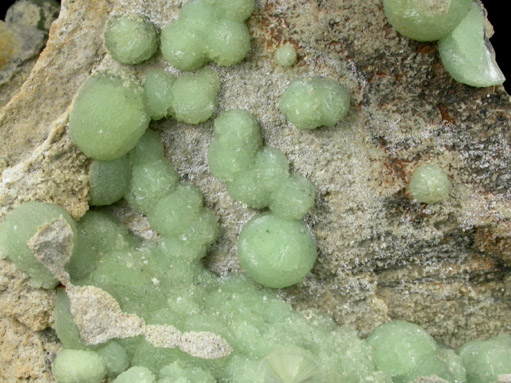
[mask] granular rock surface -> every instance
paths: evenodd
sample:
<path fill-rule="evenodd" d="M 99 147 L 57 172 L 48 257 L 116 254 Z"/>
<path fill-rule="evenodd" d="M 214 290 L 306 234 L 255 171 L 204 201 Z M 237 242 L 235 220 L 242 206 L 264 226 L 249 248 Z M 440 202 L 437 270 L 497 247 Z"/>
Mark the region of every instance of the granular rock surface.
<path fill-rule="evenodd" d="M 216 114 L 236 107 L 252 112 L 262 127 L 265 144 L 282 150 L 291 160 L 293 171 L 310 179 L 318 190 L 316 206 L 305 220 L 319 241 L 320 257 L 312 272 L 301 284 L 281 292 L 299 310 L 316 307 L 333 316 L 337 323 L 355 328 L 362 336 L 387 319 L 402 319 L 420 324 L 440 342 L 456 347 L 468 340 L 511 331 L 511 100 L 502 87 L 476 89 L 454 82 L 442 67 L 435 44 L 414 42 L 398 34 L 386 21 L 380 0 L 260 0 L 248 23 L 253 38 L 251 51 L 245 61 L 231 68 L 216 67 L 222 82 Z M 68 116 L 73 95 L 92 72 L 105 69 L 126 70 L 138 76 L 151 67 L 166 65 L 160 54 L 138 67 L 122 66 L 109 57 L 102 46 L 102 35 L 108 15 L 140 11 L 161 27 L 177 16 L 182 1 L 154 0 L 64 0 L 59 18 L 51 28 L 48 43 L 23 86 L 0 111 L 0 151 L 1 155 L 0 212 L 2 216 L 24 200 L 38 199 L 62 204 L 76 219 L 86 212 L 88 160 L 70 141 L 67 135 Z M 217 213 L 224 232 L 207 259 L 208 266 L 218 274 L 241 270 L 236 257 L 236 240 L 242 226 L 257 212 L 231 200 L 223 184 L 210 174 L 205 157 L 213 137 L 212 120 L 195 127 L 169 120 L 151 123 L 164 139 L 167 156 L 173 160 L 182 179 L 195 183 L 205 195 L 205 204 Z M 0 292 L 1 348 L 7 350 L 30 339 L 30 351 L 20 348 L 16 357 L 30 373 L 11 364 L 3 350 L 0 359 L 0 381 L 51 382 L 45 349 L 55 341 L 43 329 L 51 324 L 52 293 L 31 290 L 23 274 L 15 271 L 7 261 L 1 261 Z M 315 75 L 327 77 L 343 83 L 352 94 L 351 111 L 336 127 L 301 132 L 286 121 L 277 108 L 280 96 L 293 78 Z M 416 167 L 433 161 L 448 173 L 452 188 L 448 201 L 428 206 L 412 201 L 406 187 Z M 111 208 L 133 231 L 147 237 L 155 237 L 144 217 L 122 202 Z M 294 45 L 298 54 L 297 65 L 284 69 L 272 62 L 275 49 L 286 42 Z"/>

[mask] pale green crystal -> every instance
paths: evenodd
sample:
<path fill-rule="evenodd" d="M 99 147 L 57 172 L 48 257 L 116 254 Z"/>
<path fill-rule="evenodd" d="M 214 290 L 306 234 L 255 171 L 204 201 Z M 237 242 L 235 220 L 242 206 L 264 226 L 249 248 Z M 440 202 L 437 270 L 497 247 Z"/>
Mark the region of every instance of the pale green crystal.
<path fill-rule="evenodd" d="M 143 83 L 147 101 L 149 114 L 153 120 L 158 120 L 170 116 L 172 113 L 172 93 L 171 95 L 172 85 L 174 84 L 176 77 L 167 71 L 159 69 L 154 69 L 149 71 L 145 74 Z"/>
<path fill-rule="evenodd" d="M 224 66 L 231 66 L 240 62 L 247 54 L 250 48 L 250 34 L 246 25 L 243 23 L 227 19 L 220 19 L 212 26 L 207 38 L 206 47 L 206 51 L 210 59 L 219 65 Z"/>
<path fill-rule="evenodd" d="M 320 370 L 312 354 L 306 350 L 295 346 L 288 346 L 272 351 L 264 360 L 263 364 L 264 382 L 271 383 L 318 383 L 323 380 Z"/>
<path fill-rule="evenodd" d="M 250 35 L 246 26 L 243 22 L 252 13 L 254 6 L 254 0 L 207 0 L 190 0 L 183 6 L 178 20 L 173 21 L 166 25 L 162 32 L 161 41 L 161 50 L 165 60 L 177 68 L 183 70 L 196 70 L 207 64 L 210 60 L 220 65 L 227 66 L 233 65 L 243 60 L 250 48 Z"/>
<path fill-rule="evenodd" d="M 0 224 L 0 259 L 8 257 L 15 264 L 18 269 L 26 273 L 30 276 L 30 286 L 37 288 L 43 288 L 50 289 L 54 287 L 58 284 L 57 280 L 47 268 L 38 260 L 34 256 L 32 252 L 27 245 L 27 241 L 36 234 L 41 226 L 54 220 L 62 218 L 66 220 L 76 237 L 76 226 L 74 221 L 69 215 L 66 210 L 59 206 L 54 204 L 39 202 L 27 202 L 20 205 L 10 212 L 5 221 Z"/>
<path fill-rule="evenodd" d="M 220 81 L 217 73 L 213 70 L 208 68 L 197 72 L 196 74 L 183 75 L 174 82 L 171 93 L 173 102 L 172 106 L 174 111 L 174 115 L 177 120 L 192 124 L 197 124 L 205 121 L 211 117 L 216 107 L 217 99 L 217 95 L 220 85 Z"/>
<path fill-rule="evenodd" d="M 254 9 L 255 5 L 255 0 L 205 0 L 205 2 L 212 5 L 216 10 L 218 16 L 222 18 L 226 18 L 231 20 L 242 21 L 246 20 L 252 13 Z"/>
<path fill-rule="evenodd" d="M 150 58 L 156 51 L 158 47 L 158 37 L 156 28 L 153 23 L 143 16 L 135 14 L 131 14 L 124 16 L 113 16 L 108 20 L 104 37 L 105 47 L 116 61 L 125 64 L 138 64 Z"/>
<path fill-rule="evenodd" d="M 109 205 L 121 199 L 126 191 L 130 182 L 131 174 L 131 167 L 127 156 L 123 156 L 113 161 L 92 161 L 89 173 L 90 195 L 89 204 L 95 206 L 100 206 Z"/>
<path fill-rule="evenodd" d="M 61 351 L 53 363 L 53 373 L 58 383 L 101 383 L 107 372 L 105 364 L 99 355 L 93 351 L 67 349 L 62 351 Z"/>
<path fill-rule="evenodd" d="M 297 58 L 295 47 L 291 44 L 285 44 L 276 50 L 274 55 L 274 59 L 277 64 L 282 67 L 289 67 L 293 66 L 296 62 Z"/>
<path fill-rule="evenodd" d="M 415 324 L 402 321 L 390 321 L 378 327 L 371 333 L 367 339 L 372 348 L 373 354 L 373 359 L 377 369 L 385 372 L 392 377 L 393 383 L 402 383 L 411 382 L 418 377 L 425 377 L 434 376 L 451 381 L 452 377 L 445 360 L 442 360 L 436 341 L 424 330 Z"/>
<path fill-rule="evenodd" d="M 289 169 L 289 162 L 285 154 L 278 149 L 265 146 L 256 154 L 254 165 L 254 170 L 258 175 L 260 182 L 260 186 L 270 197 L 270 193 L 276 190 L 285 182 L 288 177 Z"/>
<path fill-rule="evenodd" d="M 299 78 L 291 82 L 287 89 L 281 97 L 279 105 L 280 110 L 293 125 L 300 129 L 309 130 L 315 129 L 321 126 L 334 126 L 348 113 L 350 104 L 350 96 L 346 89 L 335 81 L 318 77 L 307 79 Z"/>
<path fill-rule="evenodd" d="M 438 40 L 448 35 L 458 25 L 468 12 L 473 0 L 383 0 L 385 14 L 390 24 L 400 33 L 412 39 L 420 41 L 433 41 Z"/>
<path fill-rule="evenodd" d="M 266 287 L 281 288 L 290 286 L 299 282 L 308 274 L 315 262 L 317 254 L 316 243 L 314 237 L 306 226 L 299 221 L 289 220 L 268 214 L 254 218 L 242 228 L 238 241 L 238 257 L 243 268 L 249 277 Z"/>
<path fill-rule="evenodd" d="M 154 374 L 148 369 L 144 367 L 140 366 L 134 366 L 124 372 L 117 377 L 112 383 L 155 383 L 156 381 Z"/>
<path fill-rule="evenodd" d="M 131 206 L 136 209 L 146 213 L 152 209 L 157 201 L 175 189 L 179 180 L 179 176 L 175 168 L 171 162 L 164 158 L 150 163 L 134 164 L 132 172 L 132 178 L 128 189 L 125 195 L 126 199 Z"/>
<path fill-rule="evenodd" d="M 125 75 L 120 76 L 109 73 L 97 73 L 88 79 L 79 91 L 74 101 L 69 118 L 69 132 L 72 140 L 86 155 L 94 159 L 108 161 L 121 157 L 134 147 L 147 128 L 150 118 L 146 110 L 146 103 L 143 89 L 136 80 Z"/>
<path fill-rule="evenodd" d="M 160 378 L 167 378 L 171 382 L 194 383 L 215 383 L 216 381 L 212 375 L 208 371 L 196 366 L 190 364 L 186 364 L 181 361 L 176 361 L 162 368 L 159 373 Z"/>
<path fill-rule="evenodd" d="M 53 327 L 60 341 L 65 349 L 83 350 L 87 349 L 86 343 L 81 339 L 79 330 L 74 321 L 70 309 L 70 303 L 67 294 L 64 289 L 57 289 L 55 308 L 53 312 L 54 320 Z"/>
<path fill-rule="evenodd" d="M 495 54 L 491 45 L 485 35 L 485 18 L 479 5 L 474 3 L 469 13 L 450 35 L 439 41 L 438 47 L 443 66 L 456 81 L 475 87 L 488 87 L 502 84 L 506 79 L 495 60 Z"/>
<path fill-rule="evenodd" d="M 425 164 L 416 169 L 410 181 L 409 189 L 414 199 L 415 199 L 419 202 L 428 203 L 434 203 L 442 201 L 448 198 L 450 186 L 449 180 L 446 174 L 438 165 L 432 164 Z"/>
<path fill-rule="evenodd" d="M 194 186 L 190 184 L 183 184 L 178 186 L 175 191 L 160 199 L 156 204 L 149 217 L 150 224 L 155 230 L 163 235 L 174 236 L 181 234 L 192 224 L 199 215 L 202 210 L 203 198 L 199 190 Z"/>
<path fill-rule="evenodd" d="M 134 148 L 129 152 L 128 156 L 132 164 L 139 164 L 156 161 L 160 160 L 164 158 L 164 149 L 163 144 L 160 137 L 158 133 L 154 131 L 149 129 L 145 133 Z"/>
<path fill-rule="evenodd" d="M 466 370 L 468 383 L 496 383 L 499 375 L 511 375 L 511 335 L 507 334 L 502 334 L 488 339 L 484 341 L 475 340 L 469 342 L 462 346 L 458 352 L 462 359 Z"/>
<path fill-rule="evenodd" d="M 281 217 L 289 219 L 303 219 L 309 210 L 314 204 L 316 190 L 312 183 L 305 178 L 301 176 L 293 174 L 283 182 L 279 188 L 271 195 L 270 210 L 275 214 Z"/>
<path fill-rule="evenodd" d="M 127 369 L 129 365 L 129 358 L 127 352 L 118 342 L 112 341 L 104 346 L 97 349 L 97 352 L 101 357 L 105 363 L 109 376 L 114 376 L 119 374 Z"/>
<path fill-rule="evenodd" d="M 270 195 L 264 186 L 260 174 L 254 169 L 249 169 L 235 175 L 233 181 L 226 184 L 229 195 L 235 200 L 243 203 L 252 208 L 261 209 L 268 206 L 270 201 Z"/>

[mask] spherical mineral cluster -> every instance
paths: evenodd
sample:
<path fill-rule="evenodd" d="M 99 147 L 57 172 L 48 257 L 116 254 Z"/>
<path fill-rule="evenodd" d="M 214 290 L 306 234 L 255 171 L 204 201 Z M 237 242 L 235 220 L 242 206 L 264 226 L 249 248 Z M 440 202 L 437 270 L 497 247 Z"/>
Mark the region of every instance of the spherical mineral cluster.
<path fill-rule="evenodd" d="M 143 89 L 136 80 L 124 74 L 120 75 L 104 72 L 100 72 L 89 78 L 76 95 L 69 118 L 69 131 L 72 141 L 88 156 L 97 160 L 110 161 L 121 157 L 134 147 L 149 125 L 150 117 L 146 109 L 146 103 Z"/>
<path fill-rule="evenodd" d="M 467 14 L 472 4 L 472 0 L 450 0 L 428 1 L 402 0 L 383 0 L 384 10 L 390 24 L 400 33 L 412 39 L 420 41 L 434 41 L 445 37 L 454 30 L 454 29 Z"/>
<path fill-rule="evenodd" d="M 171 22 L 163 29 L 161 39 L 161 50 L 164 57 L 171 65 L 182 70 L 195 70 L 212 61 L 222 66 L 231 66 L 243 60 L 250 48 L 250 35 L 244 20 L 250 16 L 254 8 L 254 0 L 239 0 L 233 1 L 211 0 L 189 0 L 182 8 L 179 19 Z"/>
<path fill-rule="evenodd" d="M 238 241 L 238 257 L 243 268 L 249 277 L 266 287 L 279 288 L 288 287 L 301 281 L 311 270 L 317 257 L 317 251 L 315 238 L 304 224 L 295 220 L 289 220 L 268 214 L 254 218 L 242 228 Z"/>
<path fill-rule="evenodd" d="M 285 68 L 293 66 L 296 62 L 297 58 L 295 47 L 291 44 L 285 44 L 277 49 L 275 52 L 274 57 L 275 62 L 280 66 Z"/>
<path fill-rule="evenodd" d="M 419 377 L 430 377 L 434 375 L 449 382 L 458 381 L 458 370 L 461 369 L 461 381 L 465 381 L 463 368 L 459 357 L 451 349 L 446 352 L 440 350 L 435 340 L 422 328 L 414 324 L 402 321 L 390 321 L 376 328 L 369 336 L 367 340 L 373 351 L 373 359 L 377 369 L 385 372 L 392 377 L 392 382 L 401 383 L 412 382 Z"/>
<path fill-rule="evenodd" d="M 106 48 L 115 60 L 123 64 L 139 64 L 149 59 L 156 51 L 158 47 L 158 34 L 155 25 L 145 17 L 137 14 L 132 14 L 124 16 L 113 16 L 108 20 L 104 37 L 104 43 Z"/>
<path fill-rule="evenodd" d="M 420 202 L 431 204 L 445 200 L 449 197 L 450 183 L 446 174 L 438 165 L 432 164 L 426 164 L 417 168 L 411 179 L 409 187 L 410 192 L 414 199 Z"/>
<path fill-rule="evenodd" d="M 59 206 L 54 204 L 39 202 L 26 202 L 14 209 L 0 225 L 0 259 L 8 257 L 15 264 L 18 269 L 28 274 L 31 278 L 30 283 L 33 287 L 50 289 L 54 287 L 58 284 L 57 280 L 52 274 L 34 255 L 27 245 L 27 243 L 38 231 L 41 226 L 59 218 L 64 218 L 75 234 L 76 232 L 76 226 L 74 221 L 69 215 L 66 210 Z"/>
<path fill-rule="evenodd" d="M 289 121 L 298 128 L 304 130 L 312 130 L 322 126 L 332 127 L 348 114 L 350 103 L 350 96 L 347 90 L 338 83 L 332 80 L 318 77 L 308 79 L 299 78 L 291 82 L 281 98 L 279 108 Z"/>
<path fill-rule="evenodd" d="M 511 375 L 511 335 L 507 334 L 502 334 L 488 339 L 484 341 L 477 340 L 471 341 L 462 346 L 458 352 L 462 359 L 467 373 L 467 380 L 471 383 L 496 383 L 500 375 Z"/>

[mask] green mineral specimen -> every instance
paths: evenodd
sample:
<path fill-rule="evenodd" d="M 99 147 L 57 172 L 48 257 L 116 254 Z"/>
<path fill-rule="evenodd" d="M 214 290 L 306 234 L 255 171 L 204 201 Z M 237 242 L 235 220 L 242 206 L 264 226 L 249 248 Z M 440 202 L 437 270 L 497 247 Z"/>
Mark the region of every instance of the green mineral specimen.
<path fill-rule="evenodd" d="M 163 29 L 161 39 L 161 50 L 165 60 L 178 69 L 185 70 L 197 70 L 211 61 L 223 66 L 231 66 L 243 60 L 250 48 L 250 35 L 248 29 L 243 21 L 250 16 L 254 8 L 254 0 L 238 0 L 234 1 L 218 0 L 189 0 L 182 8 L 179 19 L 171 22 Z"/>
<path fill-rule="evenodd" d="M 335 81 L 318 77 L 307 79 L 298 78 L 292 81 L 284 93 L 281 97 L 279 105 L 280 110 L 293 125 L 302 130 L 312 130 L 322 126 L 326 126 L 330 127 L 335 125 L 348 114 L 350 103 L 350 96 L 346 89 Z"/>
<path fill-rule="evenodd" d="M 143 89 L 136 80 L 125 75 L 119 75 L 103 72 L 94 75 L 88 79 L 79 91 L 75 98 L 69 120 L 69 132 L 72 140 L 86 155 L 96 160 L 109 161 L 114 160 L 124 155 L 135 146 L 146 130 L 150 121 L 150 117 L 146 110 L 146 103 Z"/>
<path fill-rule="evenodd" d="M 247 54 L 250 48 L 250 34 L 246 25 L 240 22 L 227 19 L 219 19 L 211 26 L 211 30 L 208 35 L 205 48 L 207 54 L 210 59 L 219 65 L 224 66 L 232 66 L 242 61 Z"/>
<path fill-rule="evenodd" d="M 270 202 L 270 195 L 266 189 L 264 188 L 260 174 L 254 169 L 249 169 L 236 175 L 232 182 L 227 183 L 227 190 L 232 198 L 237 201 L 241 202 L 249 207 L 259 209 L 267 207 Z"/>
<path fill-rule="evenodd" d="M 158 47 L 158 34 L 155 25 L 142 15 L 133 14 L 122 16 L 113 16 L 108 20 L 104 36 L 104 43 L 106 48 L 115 60 L 123 64 L 139 64 L 149 59 L 156 51 Z"/>
<path fill-rule="evenodd" d="M 105 364 L 100 356 L 94 351 L 66 349 L 59 353 L 59 354 L 53 363 L 53 373 L 58 383 L 101 383 L 107 374 L 107 370 Z"/>
<path fill-rule="evenodd" d="M 243 268 L 249 277 L 266 287 L 279 288 L 287 287 L 298 283 L 308 274 L 315 262 L 317 254 L 316 243 L 314 237 L 302 222 L 284 219 L 270 214 L 266 214 L 253 219 L 243 227 L 238 240 L 238 257 Z"/>
<path fill-rule="evenodd" d="M 138 366 L 134 366 L 124 372 L 117 377 L 112 383 L 155 383 L 156 379 L 153 373 L 148 369 L 144 367 Z"/>
<path fill-rule="evenodd" d="M 474 3 L 470 11 L 452 33 L 439 41 L 439 51 L 442 63 L 449 74 L 457 81 L 475 87 L 488 87 L 502 84 L 506 79 L 495 60 L 495 54 L 491 45 L 485 35 L 485 18 L 479 5 Z"/>
<path fill-rule="evenodd" d="M 169 380 L 169 382 L 195 383 L 199 382 L 204 383 L 215 383 L 216 381 L 209 371 L 203 369 L 197 366 L 186 364 L 181 361 L 176 361 L 166 366 L 160 370 L 159 374 L 160 378 Z"/>
<path fill-rule="evenodd" d="M 131 176 L 131 166 L 127 157 L 123 156 L 113 161 L 92 161 L 89 173 L 90 195 L 89 204 L 95 206 L 101 206 L 113 204 L 123 197 L 129 185 Z"/>
<path fill-rule="evenodd" d="M 115 376 L 121 373 L 127 369 L 129 365 L 129 358 L 127 352 L 118 342 L 112 341 L 107 344 L 97 349 L 97 353 L 100 355 L 104 362 L 108 372 L 108 376 Z"/>
<path fill-rule="evenodd" d="M 132 172 L 132 180 L 126 193 L 125 198 L 132 207 L 145 213 L 149 212 L 154 207 L 155 202 L 174 190 L 179 180 L 179 176 L 175 168 L 171 162 L 166 159 L 161 159 L 150 163 L 134 164 Z"/>
<path fill-rule="evenodd" d="M 176 236 L 182 234 L 198 217 L 203 208 L 203 198 L 198 188 L 190 184 L 180 184 L 175 191 L 160 199 L 156 204 L 149 217 L 150 224 L 155 230 L 163 235 L 172 236 Z"/>
<path fill-rule="evenodd" d="M 172 104 L 175 118 L 180 121 L 191 124 L 197 124 L 208 120 L 213 114 L 216 107 L 217 99 L 217 94 L 220 87 L 220 81 L 217 73 L 213 69 L 206 68 L 193 75 L 189 74 L 178 78 L 174 83 L 171 92 Z"/>
<path fill-rule="evenodd" d="M 87 346 L 80 336 L 79 330 L 73 319 L 70 309 L 70 303 L 67 294 L 64 289 L 57 289 L 55 308 L 53 312 L 54 318 L 54 323 L 53 327 L 58 337 L 65 349 L 80 350 L 86 350 Z"/>
<path fill-rule="evenodd" d="M 37 288 L 43 288 L 50 289 L 54 287 L 58 284 L 57 280 L 52 274 L 39 260 L 35 258 L 32 252 L 27 245 L 27 241 L 35 235 L 41 226 L 59 218 L 63 218 L 70 226 L 76 238 L 76 225 L 65 209 L 55 204 L 39 202 L 27 202 L 20 205 L 10 212 L 5 221 L 0 224 L 0 258 L 9 258 L 16 266 L 20 270 L 26 273 L 30 276 L 30 286 Z"/>
<path fill-rule="evenodd" d="M 511 375 L 511 335 L 507 334 L 502 334 L 488 339 L 484 341 L 477 340 L 471 341 L 462 346 L 458 352 L 461 357 L 466 370 L 468 383 L 496 383 L 499 375 Z"/>
<path fill-rule="evenodd" d="M 316 191 L 315 188 L 310 181 L 303 177 L 298 175 L 290 175 L 271 196 L 270 209 L 273 213 L 281 217 L 289 219 L 303 219 L 306 214 L 314 205 L 315 195 Z"/>
<path fill-rule="evenodd" d="M 277 349 L 272 352 L 265 358 L 263 363 L 264 373 L 264 382 L 287 383 L 314 383 L 323 381 L 319 367 L 311 353 L 299 347 L 293 346 L 286 347 Z"/>
<path fill-rule="evenodd" d="M 160 137 L 157 132 L 149 129 L 146 132 L 138 142 L 133 150 L 129 152 L 128 156 L 132 164 L 139 164 L 158 161 L 164 158 L 164 149 L 163 144 Z"/>
<path fill-rule="evenodd" d="M 172 103 L 173 102 L 172 95 L 172 86 L 176 80 L 175 76 L 164 70 L 158 69 L 154 69 L 149 71 L 145 74 L 143 83 L 148 105 L 148 109 L 152 119 L 157 120 L 168 117 L 173 114 Z"/>
<path fill-rule="evenodd" d="M 285 68 L 293 66 L 296 62 L 297 58 L 295 47 L 291 44 L 285 44 L 277 49 L 275 52 L 274 57 L 275 62 L 280 66 Z"/>
<path fill-rule="evenodd" d="M 470 10 L 472 0 L 383 0 L 385 14 L 390 24 L 400 33 L 409 38 L 420 41 L 434 41 L 445 37 L 453 31 Z"/>
<path fill-rule="evenodd" d="M 409 188 L 410 192 L 414 198 L 419 202 L 431 204 L 439 202 L 447 199 L 449 195 L 450 185 L 449 179 L 443 170 L 438 165 L 432 164 L 425 164 L 416 169 L 410 181 Z"/>
<path fill-rule="evenodd" d="M 373 359 L 377 369 L 385 372 L 392 377 L 393 383 L 405 383 L 414 381 L 417 377 L 428 377 L 435 376 L 446 380 L 450 382 L 453 378 L 447 364 L 441 357 L 437 343 L 427 332 L 420 327 L 414 324 L 402 321 L 390 321 L 376 328 L 369 336 L 367 340 L 372 348 L 373 354 Z"/>

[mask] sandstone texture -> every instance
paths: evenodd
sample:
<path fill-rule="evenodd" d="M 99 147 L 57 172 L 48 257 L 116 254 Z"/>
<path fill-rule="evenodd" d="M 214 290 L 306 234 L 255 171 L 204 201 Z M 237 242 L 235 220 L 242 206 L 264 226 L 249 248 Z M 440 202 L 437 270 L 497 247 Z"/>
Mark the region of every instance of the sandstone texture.
<path fill-rule="evenodd" d="M 414 42 L 398 34 L 386 21 L 380 0 L 258 0 L 255 12 L 247 22 L 253 38 L 251 52 L 242 63 L 228 69 L 211 65 L 219 73 L 222 82 L 216 114 L 234 108 L 245 108 L 254 114 L 262 127 L 265 144 L 282 150 L 290 159 L 293 171 L 310 179 L 318 190 L 316 206 L 305 220 L 318 239 L 320 254 L 312 273 L 300 284 L 281 292 L 299 310 L 316 307 L 330 314 L 340 325 L 348 325 L 365 335 L 387 319 L 402 319 L 420 324 L 440 342 L 456 347 L 469 340 L 511 331 L 511 100 L 503 87 L 476 89 L 454 82 L 442 67 L 435 44 Z M 53 23 L 46 46 L 20 89 L 0 108 L 0 218 L 23 201 L 40 200 L 61 204 L 76 219 L 88 210 L 88 160 L 71 142 L 66 131 L 72 98 L 82 83 L 98 69 L 124 70 L 138 76 L 154 66 L 167 66 L 159 53 L 146 63 L 135 67 L 118 64 L 105 52 L 101 37 L 109 15 L 137 11 L 143 13 L 161 27 L 178 15 L 182 0 L 63 0 L 59 18 Z M 27 277 L 6 260 L 0 260 L 0 382 L 51 382 L 49 363 L 58 347 L 50 326 L 54 293 L 28 288 Z M 257 212 L 231 200 L 223 184 L 210 175 L 205 155 L 213 137 L 212 120 L 195 127 L 169 120 L 151 123 L 164 140 L 167 155 L 174 163 L 182 178 L 196 184 L 204 194 L 206 205 L 216 211 L 224 232 L 207 259 L 208 266 L 218 274 L 242 270 L 236 258 L 236 240 L 242 226 Z M 343 83 L 353 95 L 349 115 L 335 127 L 302 132 L 291 125 L 278 110 L 279 99 L 289 82 L 299 76 L 321 75 Z M 448 201 L 431 206 L 412 201 L 406 187 L 416 166 L 433 161 L 446 171 L 453 187 Z M 147 238 L 157 237 L 143 216 L 121 203 L 109 208 L 137 233 Z M 286 42 L 296 46 L 298 63 L 284 70 L 273 62 L 274 51 Z"/>

